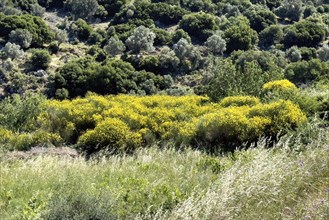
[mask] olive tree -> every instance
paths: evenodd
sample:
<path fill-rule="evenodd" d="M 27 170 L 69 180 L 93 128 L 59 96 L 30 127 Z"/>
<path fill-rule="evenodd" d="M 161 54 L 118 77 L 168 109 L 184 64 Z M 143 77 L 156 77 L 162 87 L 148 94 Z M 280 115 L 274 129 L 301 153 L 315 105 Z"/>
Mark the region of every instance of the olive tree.
<path fill-rule="evenodd" d="M 150 52 L 154 50 L 154 46 L 153 46 L 156 35 L 150 29 L 145 27 L 146 26 L 140 26 L 136 28 L 132 34 L 125 42 L 126 46 L 134 53 L 138 53 L 142 51 Z"/>
<path fill-rule="evenodd" d="M 106 53 L 112 56 L 115 56 L 120 54 L 125 51 L 126 48 L 123 42 L 116 37 L 111 37 L 108 42 L 104 49 Z"/>
<path fill-rule="evenodd" d="M 28 30 L 24 29 L 17 29 L 12 31 L 11 31 L 9 35 L 9 42 L 14 43 L 21 46 L 22 48 L 26 48 L 30 47 L 32 40 L 32 35 Z"/>
<path fill-rule="evenodd" d="M 24 52 L 19 45 L 16 45 L 18 44 L 8 42 L 3 49 L 3 51 L 5 55 L 6 58 L 17 59 L 19 59 L 23 57 L 24 56 Z"/>
<path fill-rule="evenodd" d="M 290 48 L 286 51 L 286 56 L 288 59 L 289 60 L 292 62 L 296 62 L 301 60 L 302 56 L 300 51 L 297 46 L 294 46 Z"/>
<path fill-rule="evenodd" d="M 218 54 L 223 55 L 223 54 L 226 49 L 226 43 L 224 39 L 220 36 L 218 35 L 214 35 L 210 37 L 209 37 L 206 42 L 206 46 L 215 54 Z"/>
<path fill-rule="evenodd" d="M 282 5 L 275 10 L 275 12 L 279 17 L 283 18 L 287 18 L 291 20 L 292 21 L 299 21 L 302 17 L 304 11 L 304 7 L 302 1 L 300 0 L 285 0 Z"/>
<path fill-rule="evenodd" d="M 66 0 L 65 3 L 65 8 L 70 12 L 74 19 L 82 18 L 83 19 L 88 19 L 92 17 L 96 12 L 98 8 L 98 1 L 96 0 Z"/>
<path fill-rule="evenodd" d="M 329 61 L 329 46 L 327 45 L 325 45 L 319 49 L 318 52 L 318 56 L 320 60 L 325 61 Z"/>
<path fill-rule="evenodd" d="M 181 68 L 185 71 L 189 71 L 194 70 L 200 66 L 202 59 L 200 52 L 193 44 L 189 43 L 186 39 L 182 38 L 172 47 L 174 47 L 174 51 L 176 55 L 179 59 L 182 66 Z"/>

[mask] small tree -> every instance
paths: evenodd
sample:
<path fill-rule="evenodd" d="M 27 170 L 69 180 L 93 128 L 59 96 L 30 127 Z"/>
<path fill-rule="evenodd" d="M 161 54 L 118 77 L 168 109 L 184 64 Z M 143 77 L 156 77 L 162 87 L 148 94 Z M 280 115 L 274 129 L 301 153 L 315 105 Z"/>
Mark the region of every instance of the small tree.
<path fill-rule="evenodd" d="M 32 51 L 31 61 L 30 59 L 31 63 L 35 69 L 47 69 L 51 61 L 51 57 L 48 51 L 40 49 L 39 49 Z"/>
<path fill-rule="evenodd" d="M 150 29 L 143 26 L 140 26 L 136 28 L 131 36 L 125 42 L 127 47 L 134 53 L 138 53 L 142 51 L 145 51 L 150 52 L 154 50 L 153 43 L 154 45 L 154 40 L 156 37 L 156 36 Z"/>
<path fill-rule="evenodd" d="M 285 0 L 282 5 L 275 10 L 275 12 L 279 17 L 283 18 L 287 18 L 291 20 L 292 21 L 299 21 L 302 17 L 304 11 L 304 7 L 302 1 L 300 0 Z"/>
<path fill-rule="evenodd" d="M 83 19 L 88 19 L 93 16 L 96 12 L 99 6 L 97 0 L 66 0 L 65 2 L 65 6 L 72 15 L 74 19 L 82 18 Z"/>
<path fill-rule="evenodd" d="M 320 60 L 325 61 L 329 61 L 329 49 L 328 45 L 325 45 L 319 49 L 318 52 L 318 56 Z"/>
<path fill-rule="evenodd" d="M 24 56 L 24 52 L 19 45 L 16 45 L 18 44 L 8 42 L 3 49 L 3 51 L 6 57 L 8 58 L 15 59 L 19 59 L 23 57 Z"/>
<path fill-rule="evenodd" d="M 187 40 L 190 44 L 191 42 L 191 38 L 187 32 L 186 33 L 183 29 L 179 29 L 177 30 L 173 33 L 172 40 L 172 44 L 176 44 L 179 40 L 183 38 Z"/>
<path fill-rule="evenodd" d="M 284 37 L 282 28 L 278 25 L 271 25 L 260 32 L 259 37 L 260 45 L 266 47 L 279 43 L 283 40 L 283 36 Z"/>
<path fill-rule="evenodd" d="M 120 54 L 125 51 L 126 48 L 123 42 L 116 37 L 111 37 L 108 42 L 104 49 L 106 53 L 112 56 L 115 56 Z"/>
<path fill-rule="evenodd" d="M 257 32 L 250 28 L 249 24 L 244 22 L 241 22 L 241 23 L 237 25 L 233 25 L 226 30 L 224 34 L 224 37 L 227 43 L 227 50 L 229 53 L 235 50 L 246 50 L 250 49 L 257 44 L 258 40 L 258 37 Z"/>
<path fill-rule="evenodd" d="M 199 67 L 200 64 L 202 59 L 201 55 L 199 50 L 186 40 L 187 39 L 181 38 L 174 46 L 174 51 L 177 57 L 179 58 L 180 62 L 183 66 L 183 70 L 193 70 Z"/>
<path fill-rule="evenodd" d="M 12 43 L 14 43 L 21 46 L 22 48 L 26 48 L 30 47 L 32 40 L 32 35 L 28 30 L 24 29 L 18 29 L 11 31 L 9 35 L 9 41 Z"/>
<path fill-rule="evenodd" d="M 290 48 L 286 51 L 286 57 L 292 62 L 296 62 L 301 60 L 302 56 L 300 50 L 299 51 L 298 47 L 294 46 Z"/>
<path fill-rule="evenodd" d="M 175 52 L 168 47 L 166 46 L 164 46 L 161 51 L 159 57 L 159 63 L 161 68 L 167 71 L 175 72 L 177 66 L 179 65 L 180 61 L 178 57 L 176 56 Z"/>
<path fill-rule="evenodd" d="M 209 37 L 206 42 L 207 47 L 215 54 L 218 54 L 223 55 L 223 54 L 226 49 L 226 43 L 224 39 L 220 36 L 218 35 L 214 35 L 210 37 Z"/>

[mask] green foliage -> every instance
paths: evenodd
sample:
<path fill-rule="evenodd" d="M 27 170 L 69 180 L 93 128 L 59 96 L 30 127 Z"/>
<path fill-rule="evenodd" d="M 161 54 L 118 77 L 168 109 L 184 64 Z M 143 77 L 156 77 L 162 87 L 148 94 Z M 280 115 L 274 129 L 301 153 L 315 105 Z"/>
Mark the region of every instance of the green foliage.
<path fill-rule="evenodd" d="M 304 8 L 301 0 L 285 0 L 281 6 L 275 9 L 275 13 L 280 17 L 283 19 L 286 18 L 290 19 L 292 21 L 299 21 L 302 17 L 304 10 Z"/>
<path fill-rule="evenodd" d="M 92 27 L 84 20 L 82 19 L 78 19 L 78 20 L 72 23 L 70 28 L 71 32 L 81 40 L 84 41 L 88 39 L 93 31 Z"/>
<path fill-rule="evenodd" d="M 224 35 L 224 39 L 226 40 L 227 48 L 227 52 L 230 53 L 234 51 L 235 50 L 246 50 L 250 49 L 255 46 L 258 42 L 258 37 L 257 32 L 250 28 L 249 23 L 242 17 L 237 17 L 238 21 L 237 23 L 232 25 L 225 30 Z"/>
<path fill-rule="evenodd" d="M 329 61 L 329 49 L 328 45 L 325 45 L 319 49 L 318 52 L 318 56 L 321 61 Z"/>
<path fill-rule="evenodd" d="M 202 59 L 201 54 L 197 47 L 190 43 L 186 40 L 186 39 L 182 38 L 174 45 L 174 51 L 177 57 L 180 61 L 180 67 L 179 65 L 180 70 L 184 72 L 191 71 L 196 69 L 200 66 L 202 65 Z"/>
<path fill-rule="evenodd" d="M 180 7 L 172 5 L 165 3 L 155 3 L 149 5 L 149 16 L 153 19 L 167 25 L 171 24 L 175 24 L 179 22 L 187 12 L 187 11 Z"/>
<path fill-rule="evenodd" d="M 54 41 L 50 43 L 48 47 L 48 51 L 52 54 L 54 54 L 58 53 L 59 49 L 59 43 L 58 41 Z"/>
<path fill-rule="evenodd" d="M 288 79 L 297 84 L 310 83 L 311 83 L 315 80 L 319 80 L 328 77 L 329 66 L 326 62 L 322 62 L 318 59 L 312 59 L 309 61 L 301 61 L 294 63 L 289 64 L 285 70 L 285 75 Z"/>
<path fill-rule="evenodd" d="M 214 10 L 215 6 L 212 2 L 211 0 L 182 0 L 181 2 L 181 6 L 190 10 L 191 11 L 195 12 L 204 11 L 210 12 Z"/>
<path fill-rule="evenodd" d="M 156 36 L 150 29 L 143 26 L 140 26 L 136 28 L 132 34 L 125 42 L 128 48 L 134 53 L 138 53 L 142 51 L 150 52 L 154 50 L 153 43 L 154 45 L 154 40 L 156 37 Z"/>
<path fill-rule="evenodd" d="M 119 12 L 121 8 L 124 4 L 128 3 L 128 0 L 98 0 L 98 4 L 104 7 L 108 14 L 108 16 L 113 16 L 118 12 Z"/>
<path fill-rule="evenodd" d="M 263 30 L 271 25 L 275 25 L 277 22 L 277 20 L 275 14 L 269 10 L 267 10 L 260 6 L 254 6 L 247 9 L 244 14 L 248 19 L 250 22 L 250 27 L 259 32 Z"/>
<path fill-rule="evenodd" d="M 283 32 L 282 28 L 278 25 L 272 25 L 268 27 L 267 27 L 262 31 L 259 34 L 259 42 L 261 46 L 267 47 L 280 43 L 283 39 Z"/>
<path fill-rule="evenodd" d="M 317 58 L 317 52 L 315 48 L 306 47 L 302 47 L 300 48 L 299 48 L 302 58 L 302 60 L 304 60 L 308 61 L 314 58 Z M 319 58 L 321 59 L 320 56 Z"/>
<path fill-rule="evenodd" d="M 98 8 L 98 1 L 96 0 L 66 0 L 64 4 L 65 8 L 70 12 L 74 19 L 82 18 L 83 19 L 88 19 L 92 17 L 96 12 Z"/>
<path fill-rule="evenodd" d="M 11 31 L 19 29 L 24 29 L 28 31 L 32 34 L 32 39 L 31 46 L 38 47 L 43 46 L 43 44 L 48 43 L 54 38 L 54 34 L 42 19 L 42 18 L 26 14 L 20 15 L 5 15 L 1 13 L 0 14 L 0 36 L 3 37 L 8 38 Z"/>
<path fill-rule="evenodd" d="M 7 58 L 14 59 L 12 60 L 17 59 L 23 58 L 24 54 L 24 52 L 19 45 L 16 45 L 18 44 L 8 42 L 3 49 L 4 56 Z"/>
<path fill-rule="evenodd" d="M 209 37 L 206 42 L 206 45 L 209 49 L 211 51 L 215 54 L 223 55 L 223 54 L 226 49 L 226 43 L 224 39 L 222 39 L 222 37 L 218 35 L 214 35 L 210 37 Z"/>
<path fill-rule="evenodd" d="M 108 42 L 104 49 L 106 53 L 112 56 L 115 56 L 120 54 L 125 51 L 126 47 L 125 47 L 124 43 L 117 38 L 115 37 L 111 37 Z"/>
<path fill-rule="evenodd" d="M 236 65 L 229 59 L 214 58 L 209 64 L 204 73 L 202 86 L 198 88 L 197 93 L 207 95 L 213 100 L 218 100 L 227 96 L 238 95 L 251 95 L 258 96 L 261 92 L 261 86 L 267 82 L 276 79 L 280 79 L 282 75 L 281 71 L 278 71 L 278 66 L 273 62 L 273 58 L 269 63 L 263 53 L 250 53 L 254 55 L 250 56 L 243 54 L 236 61 Z"/>
<path fill-rule="evenodd" d="M 163 46 L 171 44 L 172 40 L 172 34 L 167 32 L 167 31 L 164 30 L 159 28 L 154 28 L 156 29 L 151 30 L 155 33 L 156 37 L 154 40 L 154 45 L 157 46 Z"/>
<path fill-rule="evenodd" d="M 296 62 L 301 60 L 302 56 L 300 50 L 299 51 L 298 47 L 294 46 L 290 48 L 286 51 L 286 56 L 290 62 Z"/>
<path fill-rule="evenodd" d="M 45 9 L 38 4 L 38 0 L 12 0 L 12 3 L 13 1 L 15 7 L 19 8 L 21 10 L 33 15 L 38 16 L 42 16 L 45 11 Z"/>
<path fill-rule="evenodd" d="M 31 44 L 32 40 L 32 36 L 30 32 L 28 30 L 22 29 L 18 29 L 10 32 L 9 37 L 9 41 L 16 44 L 21 46 L 23 48 L 28 48 Z"/>
<path fill-rule="evenodd" d="M 181 29 L 178 29 L 173 33 L 172 38 L 172 44 L 176 44 L 180 39 L 184 38 L 186 40 L 190 43 L 191 43 L 191 38 L 188 33 Z"/>
<path fill-rule="evenodd" d="M 158 91 L 158 89 L 164 89 L 162 85 L 165 79 L 161 76 L 155 76 L 153 73 L 142 71 L 137 72 L 131 64 L 120 60 L 112 59 L 102 64 L 96 62 L 89 58 L 69 62 L 59 69 L 49 85 L 48 90 L 50 97 L 62 98 L 66 96 L 68 92 L 68 97 L 72 98 L 85 95 L 87 91 L 95 92 L 101 94 L 138 93 L 140 92 L 148 94 L 152 94 Z M 152 87 L 156 89 L 149 90 L 145 83 L 148 80 L 153 83 Z M 57 93 L 60 96 L 56 96 Z"/>
<path fill-rule="evenodd" d="M 47 69 L 51 61 L 51 56 L 47 50 L 37 49 L 36 49 L 32 51 L 32 55 L 30 60 L 31 64 L 32 65 L 34 69 Z"/>
<path fill-rule="evenodd" d="M 284 31 L 284 44 L 286 48 L 293 46 L 304 47 L 302 46 L 309 47 L 316 46 L 323 41 L 326 35 L 326 29 L 323 23 L 322 23 L 318 21 L 306 20 L 302 20 L 287 27 Z"/>
<path fill-rule="evenodd" d="M 15 132 L 20 131 L 31 131 L 37 129 L 37 121 L 36 123 L 37 118 L 44 110 L 43 104 L 45 100 L 43 96 L 36 94 L 28 94 L 23 97 L 16 95 L 7 98 L 0 102 L 0 127 L 3 127 L 7 129 Z"/>
<path fill-rule="evenodd" d="M 215 16 L 203 12 L 200 12 L 196 13 L 192 13 L 184 16 L 180 22 L 179 27 L 188 33 L 194 40 L 203 42 L 207 40 L 207 38 L 211 36 L 212 35 L 214 31 L 218 30 L 218 24 L 219 22 Z"/>

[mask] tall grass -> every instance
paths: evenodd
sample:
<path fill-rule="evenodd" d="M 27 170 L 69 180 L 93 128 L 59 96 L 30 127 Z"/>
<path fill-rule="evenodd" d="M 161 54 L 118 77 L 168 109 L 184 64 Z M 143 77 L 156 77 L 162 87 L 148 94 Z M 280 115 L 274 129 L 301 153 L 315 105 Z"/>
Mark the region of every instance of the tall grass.
<path fill-rule="evenodd" d="M 210 183 L 216 178 L 216 174 L 202 161 L 209 157 L 197 151 L 188 150 L 179 153 L 174 150 L 159 150 L 155 148 L 140 151 L 133 156 L 102 158 L 91 161 L 86 161 L 82 158 L 61 158 L 48 156 L 13 162 L 1 162 L 0 215 L 0 219 L 21 219 L 27 216 L 35 216 L 39 215 L 47 219 L 96 219 L 129 218 L 140 213 L 148 212 L 153 213 L 161 207 L 165 209 L 170 209 L 187 198 L 194 192 L 200 192 L 209 187 Z"/>
<path fill-rule="evenodd" d="M 303 150 L 295 151 L 290 150 L 292 138 L 283 139 L 275 148 L 267 149 L 259 142 L 259 147 L 236 152 L 230 155 L 212 156 L 190 149 L 179 151 L 172 149 L 149 148 L 138 151 L 134 155 L 120 156 L 100 157 L 87 161 L 83 158 L 78 158 L 47 156 L 41 156 L 23 160 L 8 160 L 5 155 L 0 156 L 0 185 L 0 219 L 163 219 L 329 219 L 329 130 L 322 130 L 321 138 L 316 139 L 304 146 L 296 147 Z M 295 139 L 294 144 L 302 144 Z"/>

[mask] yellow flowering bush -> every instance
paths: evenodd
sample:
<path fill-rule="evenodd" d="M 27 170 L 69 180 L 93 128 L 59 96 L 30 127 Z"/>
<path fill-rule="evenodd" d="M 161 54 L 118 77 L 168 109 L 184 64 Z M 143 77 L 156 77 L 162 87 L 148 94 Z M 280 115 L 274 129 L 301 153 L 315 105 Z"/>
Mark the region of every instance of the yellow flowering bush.
<path fill-rule="evenodd" d="M 108 118 L 106 120 L 100 123 L 92 130 L 88 130 L 87 132 L 80 136 L 77 145 L 79 149 L 89 154 L 96 152 L 103 149 L 107 149 L 111 152 L 119 152 L 132 150 L 141 145 L 142 141 L 141 139 L 141 135 L 130 131 L 130 128 L 125 123 L 118 119 Z"/>
<path fill-rule="evenodd" d="M 288 80 L 284 79 L 285 80 L 279 80 L 271 81 L 267 83 L 262 86 L 262 90 L 265 92 L 274 91 L 296 91 L 297 89 L 297 87 L 293 83 Z"/>
<path fill-rule="evenodd" d="M 229 96 L 231 97 L 227 97 L 221 100 L 219 104 L 223 107 L 236 106 L 253 106 L 259 104 L 260 102 L 259 98 L 258 98 L 251 96 Z"/>
<path fill-rule="evenodd" d="M 281 130 L 285 128 L 294 128 L 304 123 L 307 119 L 305 114 L 300 110 L 299 106 L 295 104 L 288 100 L 281 100 L 267 104 L 259 105 L 251 108 L 248 114 L 249 117 L 264 117 L 269 119 L 272 121 L 269 130 L 271 134 L 276 134 Z"/>
<path fill-rule="evenodd" d="M 307 119 L 298 107 L 291 102 L 281 100 L 266 104 L 261 104 L 258 98 L 248 96 L 226 97 L 219 103 L 210 103 L 208 99 L 200 96 L 187 96 L 177 97 L 156 95 L 144 97 L 123 95 L 113 96 L 100 96 L 91 93 L 85 98 L 80 98 L 70 101 L 48 101 L 48 111 L 38 117 L 48 132 L 57 134 L 67 142 L 77 143 L 78 148 L 88 153 L 92 153 L 105 148 L 116 151 L 123 151 L 140 146 L 153 144 L 155 142 L 173 141 L 178 145 L 184 144 L 197 145 L 201 143 L 211 147 L 218 144 L 233 143 L 239 144 L 246 142 L 255 141 L 259 136 L 274 135 L 283 129 L 296 127 Z"/>
<path fill-rule="evenodd" d="M 58 134 L 51 133 L 45 132 L 47 131 L 38 130 L 34 132 L 28 133 L 14 133 L 11 131 L 1 128 L 0 129 L 0 145 L 3 145 L 3 149 L 4 148 L 8 150 L 28 150 L 32 147 L 40 145 L 43 146 L 55 145 L 59 145 L 62 141 L 62 140 Z"/>
<path fill-rule="evenodd" d="M 0 127 L 0 144 L 4 144 L 10 140 L 13 134 L 12 131 L 5 129 Z"/>

